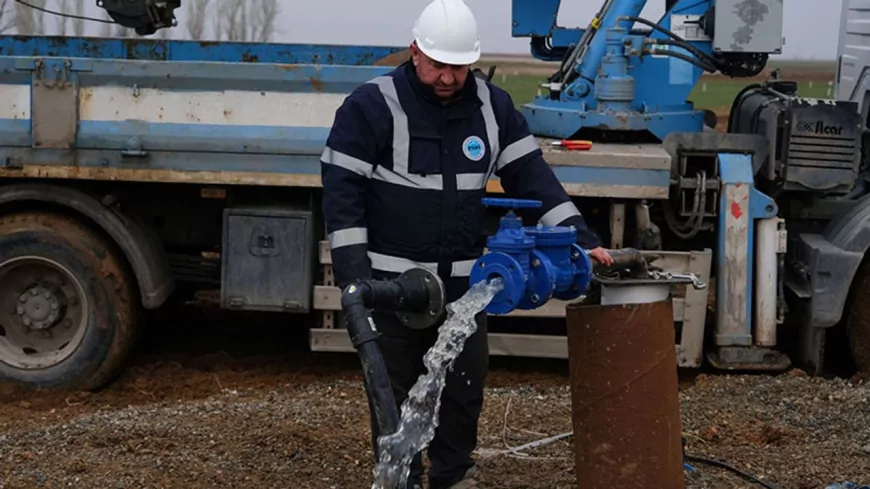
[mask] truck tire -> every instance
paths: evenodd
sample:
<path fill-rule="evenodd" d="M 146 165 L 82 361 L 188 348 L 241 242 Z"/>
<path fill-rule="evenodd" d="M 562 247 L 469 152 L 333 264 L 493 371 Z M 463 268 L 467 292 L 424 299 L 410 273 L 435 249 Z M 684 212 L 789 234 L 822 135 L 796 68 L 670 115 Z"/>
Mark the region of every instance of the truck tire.
<path fill-rule="evenodd" d="M 110 242 L 75 219 L 64 215 L 41 211 L 16 213 L 0 217 L 0 378 L 33 386 L 85 390 L 96 390 L 104 386 L 119 373 L 138 335 L 140 324 L 137 287 L 125 262 Z"/>
<path fill-rule="evenodd" d="M 845 327 L 852 359 L 855 367 L 863 375 L 870 375 L 870 261 L 866 260 L 861 265 L 855 276 L 848 304 L 849 309 L 846 319 Z"/>

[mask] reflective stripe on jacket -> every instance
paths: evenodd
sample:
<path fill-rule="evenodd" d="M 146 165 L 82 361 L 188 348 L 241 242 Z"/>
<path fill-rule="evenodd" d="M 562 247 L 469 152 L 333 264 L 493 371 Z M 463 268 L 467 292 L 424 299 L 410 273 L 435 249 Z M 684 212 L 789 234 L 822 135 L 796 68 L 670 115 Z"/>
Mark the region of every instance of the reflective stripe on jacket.
<path fill-rule="evenodd" d="M 473 262 L 481 255 L 485 241 L 481 234 L 486 183 L 494 173 L 499 178 L 507 197 L 542 200 L 543 206 L 535 217 L 544 225 L 575 225 L 581 246 L 591 248 L 601 245 L 596 235 L 587 228 L 584 220 L 544 159 L 542 152 L 507 92 L 470 74 L 456 101 L 442 105 L 431 88 L 420 82 L 410 61 L 389 74 L 374 79 L 353 90 L 338 110 L 322 156 L 323 209 L 332 255 L 335 280 L 341 288 L 359 279 L 390 277 L 414 267 L 426 267 L 445 279 L 468 277 Z"/>

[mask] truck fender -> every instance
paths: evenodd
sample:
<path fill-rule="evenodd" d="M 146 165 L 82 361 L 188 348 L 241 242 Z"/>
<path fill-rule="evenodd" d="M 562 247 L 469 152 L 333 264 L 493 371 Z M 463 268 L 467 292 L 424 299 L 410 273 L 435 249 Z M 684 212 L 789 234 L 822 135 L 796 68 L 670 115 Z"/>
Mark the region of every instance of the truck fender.
<path fill-rule="evenodd" d="M 821 234 L 799 234 L 795 243 L 794 257 L 805 278 L 807 288 L 804 297 L 810 300 L 806 318 L 810 326 L 821 328 L 832 327 L 840 322 L 845 308 L 854 277 L 870 246 L 870 195 L 861 199 L 845 213 L 832 220 Z"/>
<path fill-rule="evenodd" d="M 124 254 L 130 265 L 137 281 L 140 291 L 142 305 L 147 309 L 154 309 L 162 305 L 172 292 L 175 286 L 166 254 L 159 239 L 148 226 L 110 206 L 105 205 L 91 195 L 76 189 L 57 185 L 24 183 L 7 185 L 0 187 L 0 207 L 9 203 L 26 201 L 48 203 L 75 211 L 91 220 L 110 236 Z"/>

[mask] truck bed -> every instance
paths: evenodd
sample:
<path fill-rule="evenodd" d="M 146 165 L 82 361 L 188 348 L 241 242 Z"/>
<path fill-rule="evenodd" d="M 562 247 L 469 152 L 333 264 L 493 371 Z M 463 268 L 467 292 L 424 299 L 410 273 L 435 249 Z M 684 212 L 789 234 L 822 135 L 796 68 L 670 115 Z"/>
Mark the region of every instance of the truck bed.
<path fill-rule="evenodd" d="M 319 157 L 337 108 L 352 88 L 391 70 L 402 48 L 238 43 L 208 43 L 159 40 L 0 36 L 0 177 L 175 182 L 207 184 L 316 187 L 320 185 Z M 547 158 L 570 195 L 618 198 L 667 198 L 671 159 L 660 145 L 596 145 L 588 152 L 566 152 L 542 142 Z M 496 179 L 488 187 L 493 193 L 502 191 Z"/>

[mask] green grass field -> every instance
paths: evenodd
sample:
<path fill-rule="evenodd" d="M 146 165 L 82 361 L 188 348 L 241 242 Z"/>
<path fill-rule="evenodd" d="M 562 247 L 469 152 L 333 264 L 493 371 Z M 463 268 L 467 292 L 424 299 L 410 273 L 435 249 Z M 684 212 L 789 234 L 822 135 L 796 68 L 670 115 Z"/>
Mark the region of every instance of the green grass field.
<path fill-rule="evenodd" d="M 735 80 L 719 77 L 704 77 L 696 86 L 689 98 L 698 109 L 708 109 L 717 112 L 727 111 L 739 91 L 747 85 L 755 82 L 739 79 Z M 539 87 L 546 79 L 546 75 L 518 74 L 500 74 L 496 72 L 494 83 L 508 91 L 518 106 L 528 103 L 538 94 L 545 94 L 545 89 Z M 817 80 L 803 80 L 799 82 L 799 92 L 803 97 L 831 97 L 833 88 L 829 83 L 831 77 L 830 73 L 820 72 Z M 805 73 L 802 78 L 807 78 Z"/>

